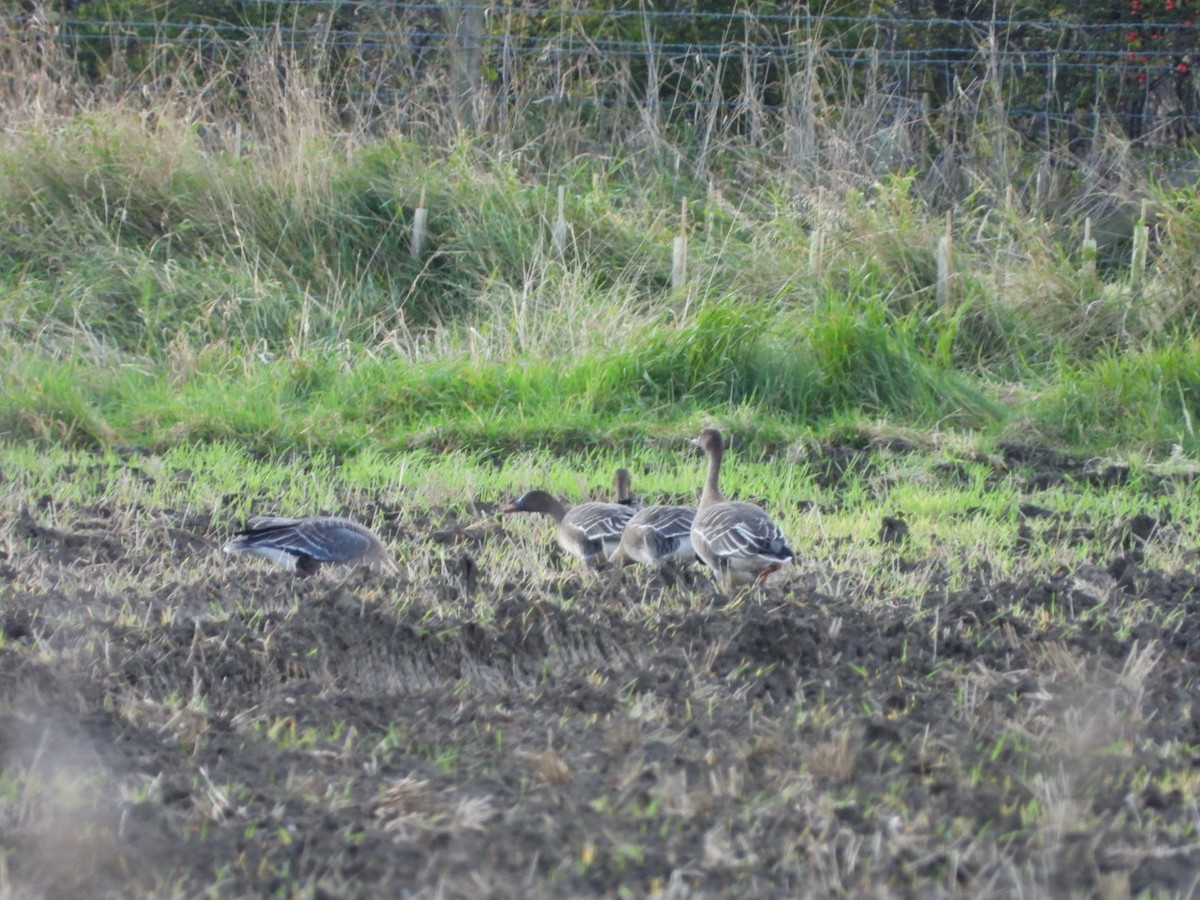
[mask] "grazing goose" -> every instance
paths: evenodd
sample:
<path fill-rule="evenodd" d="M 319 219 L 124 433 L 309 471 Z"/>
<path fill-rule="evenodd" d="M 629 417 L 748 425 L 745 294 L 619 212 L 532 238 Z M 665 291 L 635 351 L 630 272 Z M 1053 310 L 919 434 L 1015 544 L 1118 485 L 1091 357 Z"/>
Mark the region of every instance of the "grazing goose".
<path fill-rule="evenodd" d="M 543 490 L 531 490 L 504 508 L 504 513 L 535 512 L 550 515 L 558 525 L 556 536 L 559 546 L 567 553 L 581 560 L 589 568 L 605 564 L 618 546 L 625 524 L 634 514 L 633 508 L 616 503 L 586 502 L 567 509 L 559 500 Z"/>
<path fill-rule="evenodd" d="M 222 548 L 227 553 L 249 553 L 260 556 L 306 576 L 316 573 L 324 563 L 367 564 L 382 562 L 390 568 L 396 569 L 380 539 L 364 526 L 345 518 L 319 516 L 296 519 L 270 516 L 251 517 L 246 528 Z"/>
<path fill-rule="evenodd" d="M 794 555 L 780 529 L 760 507 L 751 503 L 726 500 L 719 488 L 719 476 L 723 453 L 723 444 L 720 432 L 710 428 L 703 431 L 693 443 L 704 451 L 708 458 L 707 476 L 691 531 L 691 541 L 696 554 L 710 569 L 723 589 L 746 584 L 760 584 L 773 574 L 790 565 Z"/>
<path fill-rule="evenodd" d="M 656 505 L 640 509 L 626 523 L 618 548 L 612 559 L 620 565 L 639 563 L 645 565 L 659 565 L 667 563 L 688 563 L 696 558 L 691 539 L 691 530 L 696 512 L 694 508 L 682 506 Z"/>

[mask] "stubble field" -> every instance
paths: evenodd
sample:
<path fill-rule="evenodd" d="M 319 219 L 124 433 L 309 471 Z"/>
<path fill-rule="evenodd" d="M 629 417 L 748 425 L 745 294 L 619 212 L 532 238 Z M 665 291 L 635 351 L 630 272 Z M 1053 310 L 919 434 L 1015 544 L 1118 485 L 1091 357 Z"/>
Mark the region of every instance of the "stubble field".
<path fill-rule="evenodd" d="M 510 485 L 562 478 L 533 456 L 511 464 L 447 462 L 479 479 L 463 490 L 410 468 L 369 492 L 333 480 L 323 505 L 374 525 L 400 561 L 402 576 L 360 569 L 303 578 L 219 553 L 240 509 L 266 498 L 223 493 L 217 477 L 155 454 L 9 456 L 0 573 L 0 891 L 6 896 L 921 896 L 1192 896 L 1198 887 L 1196 641 L 1200 626 L 1192 472 L 1072 458 L 1012 444 L 990 455 L 952 454 L 887 441 L 856 449 L 832 446 L 733 465 L 731 486 L 788 481 L 781 498 L 763 497 L 800 552 L 787 584 L 729 602 L 698 574 L 627 570 L 618 582 L 582 574 L 553 552 L 546 521 L 495 515 Z M 310 497 L 331 464 L 294 458 L 275 473 Z M 908 535 L 885 541 L 876 527 L 903 512 Z M 661 464 L 633 467 L 648 500 L 656 476 Z M 578 480 L 582 491 L 604 496 L 605 474 Z"/>

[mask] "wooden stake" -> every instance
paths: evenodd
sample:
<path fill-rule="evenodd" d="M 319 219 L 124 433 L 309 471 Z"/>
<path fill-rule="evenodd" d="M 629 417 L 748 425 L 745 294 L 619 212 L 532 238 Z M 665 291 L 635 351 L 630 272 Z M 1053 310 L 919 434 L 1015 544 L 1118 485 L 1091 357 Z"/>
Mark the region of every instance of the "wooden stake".
<path fill-rule="evenodd" d="M 811 277 L 818 278 L 822 274 L 823 266 L 823 257 L 825 238 L 825 233 L 823 227 L 817 226 L 810 234 L 810 241 L 808 251 L 808 270 Z"/>
<path fill-rule="evenodd" d="M 1133 229 L 1130 278 L 1131 288 L 1139 289 L 1144 281 L 1148 252 L 1149 229 L 1146 223 L 1146 201 L 1143 199 L 1140 217 Z"/>

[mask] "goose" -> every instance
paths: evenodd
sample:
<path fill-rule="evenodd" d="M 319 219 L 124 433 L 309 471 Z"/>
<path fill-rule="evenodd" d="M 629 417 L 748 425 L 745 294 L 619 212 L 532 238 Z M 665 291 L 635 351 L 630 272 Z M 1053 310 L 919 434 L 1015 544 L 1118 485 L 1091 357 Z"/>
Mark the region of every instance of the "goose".
<path fill-rule="evenodd" d="M 250 553 L 267 559 L 304 576 L 315 574 L 323 564 L 369 564 L 381 562 L 394 571 L 395 567 L 379 537 L 362 525 L 346 518 L 326 516 L 291 518 L 271 516 L 258 516 L 250 519 L 245 529 L 223 547 L 225 553 Z"/>
<path fill-rule="evenodd" d="M 613 560 L 620 565 L 639 563 L 645 565 L 659 565 L 669 563 L 688 563 L 696 558 L 691 539 L 691 530 L 696 512 L 695 508 L 683 506 L 655 505 L 639 509 L 626 524 Z"/>
<path fill-rule="evenodd" d="M 721 434 L 717 429 L 707 428 L 692 442 L 705 452 L 708 458 L 707 474 L 690 534 L 695 553 L 709 568 L 724 590 L 740 585 L 761 584 L 773 574 L 789 566 L 794 556 L 782 532 L 763 509 L 752 503 L 727 500 L 719 489 L 719 477 L 724 448 Z"/>
<path fill-rule="evenodd" d="M 581 560 L 589 569 L 604 565 L 616 550 L 626 523 L 634 514 L 634 509 L 620 503 L 587 502 L 568 508 L 559 500 L 544 490 L 530 490 L 504 508 L 503 513 L 534 512 L 549 515 L 557 524 L 556 541 L 564 551 Z"/>

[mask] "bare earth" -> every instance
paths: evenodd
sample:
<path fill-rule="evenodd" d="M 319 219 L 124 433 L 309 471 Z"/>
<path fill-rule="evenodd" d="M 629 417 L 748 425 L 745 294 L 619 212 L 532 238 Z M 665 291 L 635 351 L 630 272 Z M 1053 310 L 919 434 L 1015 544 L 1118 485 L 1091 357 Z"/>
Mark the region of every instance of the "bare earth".
<path fill-rule="evenodd" d="M 475 561 L 481 542 L 503 539 L 503 524 L 472 532 L 455 513 L 389 511 L 387 542 L 427 542 L 447 562 L 441 574 L 405 579 L 360 569 L 302 580 L 253 561 L 213 558 L 230 525 L 173 510 L 139 510 L 153 539 L 132 540 L 107 525 L 116 512 L 101 505 L 54 514 L 81 526 L 57 531 L 46 508 L 11 514 L 0 578 L 0 891 L 11 897 L 186 896 L 666 896 L 1124 897 L 1147 891 L 1187 895 L 1199 886 L 1200 578 L 1146 565 L 1147 541 L 1199 542 L 1155 517 L 1157 484 L 1145 485 L 1145 513 L 1116 524 L 1071 520 L 1026 503 L 1015 515 L 1014 550 L 1033 554 L 1047 543 L 1083 541 L 1096 548 L 1090 564 L 1000 580 L 989 571 L 929 571 L 920 601 L 891 602 L 864 573 L 832 582 L 802 559 L 789 585 L 730 605 L 701 577 L 628 571 L 616 588 L 571 570 L 533 583 L 497 579 Z M 1021 470 L 1030 489 L 1085 476 L 1069 459 L 1011 447 L 1006 464 Z M 916 569 L 926 564 L 899 543 L 891 565 Z M 195 579 L 162 577 L 195 560 Z M 1120 469 L 1086 476 L 1121 480 Z"/>

